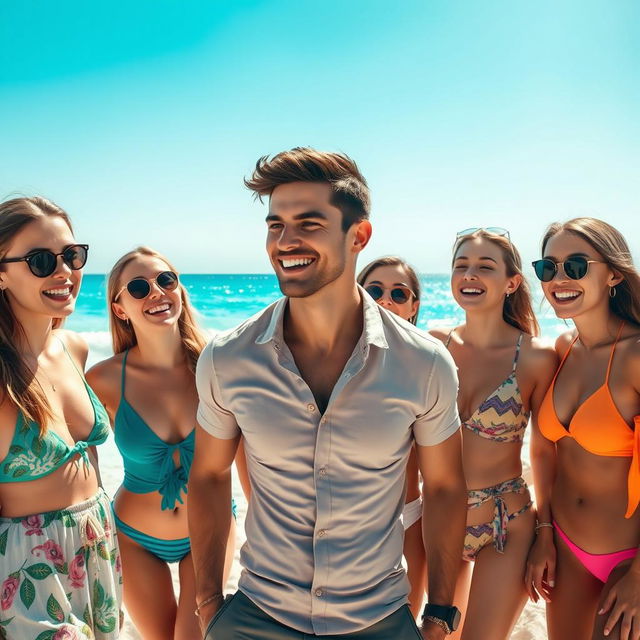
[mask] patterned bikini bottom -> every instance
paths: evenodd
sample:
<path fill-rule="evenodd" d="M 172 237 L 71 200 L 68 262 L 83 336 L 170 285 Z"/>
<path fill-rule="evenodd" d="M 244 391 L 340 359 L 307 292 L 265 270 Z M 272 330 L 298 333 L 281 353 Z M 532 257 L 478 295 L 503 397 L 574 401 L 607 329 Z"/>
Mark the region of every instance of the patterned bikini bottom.
<path fill-rule="evenodd" d="M 468 491 L 468 510 L 476 508 L 490 500 L 494 500 L 494 515 L 492 521 L 483 524 L 467 526 L 464 542 L 463 561 L 474 561 L 481 550 L 492 542 L 496 552 L 503 553 L 507 539 L 507 528 L 508 522 L 530 509 L 532 505 L 527 485 L 522 477 L 517 477 L 487 488 Z M 526 494 L 529 498 L 526 504 L 516 512 L 509 514 L 503 496 L 507 493 Z"/>

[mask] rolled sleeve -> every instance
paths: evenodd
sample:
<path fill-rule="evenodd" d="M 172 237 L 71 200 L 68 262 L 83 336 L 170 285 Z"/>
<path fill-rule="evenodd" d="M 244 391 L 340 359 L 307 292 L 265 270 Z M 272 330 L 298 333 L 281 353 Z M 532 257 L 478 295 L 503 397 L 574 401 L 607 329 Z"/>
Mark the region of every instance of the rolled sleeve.
<path fill-rule="evenodd" d="M 201 427 L 213 436 L 222 439 L 231 439 L 237 436 L 240 430 L 234 415 L 221 404 L 221 397 L 214 366 L 214 339 L 203 350 L 198 360 L 196 371 L 196 384 L 199 397 L 199 404 L 197 414 L 197 420 Z"/>
<path fill-rule="evenodd" d="M 455 433 L 460 428 L 460 421 L 457 406 L 458 380 L 456 366 L 450 354 L 443 347 L 436 350 L 432 369 L 426 391 L 425 412 L 417 417 L 413 425 L 414 438 L 419 446 L 431 446 L 439 444 Z"/>

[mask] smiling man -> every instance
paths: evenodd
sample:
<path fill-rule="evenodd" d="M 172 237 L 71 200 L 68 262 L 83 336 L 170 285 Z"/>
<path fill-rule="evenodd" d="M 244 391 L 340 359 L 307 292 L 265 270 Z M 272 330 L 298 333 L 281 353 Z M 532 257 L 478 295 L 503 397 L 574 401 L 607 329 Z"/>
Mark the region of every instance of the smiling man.
<path fill-rule="evenodd" d="M 197 587 L 198 610 L 206 640 L 248 639 L 265 640 L 323 637 L 368 640 L 441 638 L 456 626 L 458 615 L 452 604 L 466 517 L 466 489 L 462 472 L 455 366 L 442 344 L 377 305 L 355 282 L 356 259 L 371 237 L 368 187 L 354 162 L 345 155 L 298 148 L 260 159 L 247 186 L 260 197 L 269 197 L 266 247 L 284 297 L 237 328 L 213 339 L 203 352 L 196 371 L 200 400 L 195 454 L 189 486 L 189 520 Z M 430 604 L 422 631 L 418 630 L 408 608 L 408 582 L 401 564 L 403 532 L 401 521 L 407 457 L 415 440 L 424 478 L 424 532 L 428 551 Z M 222 571 L 230 518 L 231 466 L 241 434 L 244 438 L 251 490 L 238 593 L 223 602 Z"/>

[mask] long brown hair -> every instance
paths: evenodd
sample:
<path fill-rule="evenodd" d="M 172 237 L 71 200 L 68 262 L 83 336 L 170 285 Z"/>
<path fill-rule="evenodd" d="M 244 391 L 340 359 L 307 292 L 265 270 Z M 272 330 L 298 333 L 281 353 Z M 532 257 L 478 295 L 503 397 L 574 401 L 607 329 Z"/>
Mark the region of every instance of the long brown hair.
<path fill-rule="evenodd" d="M 115 264 L 109 273 L 107 287 L 108 310 L 112 343 L 114 354 L 120 353 L 136 345 L 137 339 L 133 327 L 115 314 L 113 307 L 114 298 L 123 285 L 120 278 L 126 266 L 135 259 L 142 256 L 146 256 L 156 258 L 164 262 L 172 271 L 177 272 L 174 266 L 160 253 L 148 247 L 140 246 L 121 257 Z M 194 373 L 199 355 L 206 344 L 206 339 L 195 318 L 195 311 L 190 301 L 189 296 L 181 282 L 179 286 L 182 303 L 182 312 L 178 321 L 178 326 L 184 352 L 187 357 L 190 370 Z"/>
<path fill-rule="evenodd" d="M 565 231 L 575 234 L 581 238 L 597 251 L 610 268 L 623 277 L 622 281 L 614 287 L 615 295 L 609 298 L 609 308 L 616 315 L 622 319 L 640 326 L 640 275 L 633 262 L 629 247 L 624 237 L 616 228 L 601 220 L 588 217 L 578 217 L 563 223 L 553 223 L 547 228 L 542 241 L 542 256 L 550 238 L 561 231 Z"/>
<path fill-rule="evenodd" d="M 44 392 L 17 346 L 20 337 L 24 337 L 24 329 L 14 315 L 6 291 L 0 290 L 0 405 L 8 397 L 27 421 L 32 421 L 39 425 L 41 436 L 45 435 L 49 421 L 53 418 L 49 403 Z M 69 217 L 63 209 L 45 198 L 36 196 L 28 198 L 24 197 L 12 199 L 0 204 L 0 259 L 5 257 L 8 249 L 14 238 L 29 224 L 45 216 L 56 216 L 63 219 L 71 231 L 73 231 Z M 55 330 L 63 321 L 59 318 L 54 318 L 52 326 Z"/>
<path fill-rule="evenodd" d="M 521 284 L 516 291 L 505 297 L 503 305 L 503 318 L 505 322 L 525 333 L 534 336 L 540 335 L 539 325 L 533 309 L 532 297 L 529 285 L 523 273 L 521 255 L 508 237 L 492 233 L 484 229 L 479 229 L 469 234 L 459 237 L 454 245 L 453 254 L 454 258 L 461 245 L 468 240 L 476 238 L 483 238 L 495 244 L 501 251 L 505 265 L 507 276 L 512 277 L 519 274 L 522 278 Z"/>
<path fill-rule="evenodd" d="M 387 266 L 399 266 L 404 270 L 408 277 L 410 287 L 414 295 L 415 300 L 420 302 L 421 296 L 421 288 L 418 276 L 413 268 L 406 262 L 400 258 L 395 256 L 389 256 L 376 259 L 365 266 L 360 272 L 357 278 L 357 283 L 363 286 L 367 279 L 374 270 L 380 267 Z M 418 310 L 409 320 L 412 324 L 416 325 L 420 307 L 418 305 Z"/>

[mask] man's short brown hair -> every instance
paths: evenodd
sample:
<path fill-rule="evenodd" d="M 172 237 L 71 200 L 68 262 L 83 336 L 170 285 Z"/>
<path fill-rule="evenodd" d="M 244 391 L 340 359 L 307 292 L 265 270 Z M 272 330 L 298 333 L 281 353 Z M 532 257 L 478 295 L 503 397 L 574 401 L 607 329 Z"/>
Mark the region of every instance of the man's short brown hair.
<path fill-rule="evenodd" d="M 333 189 L 330 203 L 340 209 L 343 215 L 342 227 L 345 232 L 355 223 L 369 218 L 370 206 L 369 190 L 366 182 L 355 162 L 345 154 L 319 151 L 308 147 L 298 147 L 281 152 L 271 158 L 264 156 L 259 159 L 252 176 L 244 181 L 246 186 L 255 193 L 256 197 L 262 200 L 262 196 L 270 196 L 277 186 L 294 182 L 306 182 L 329 183 Z"/>

